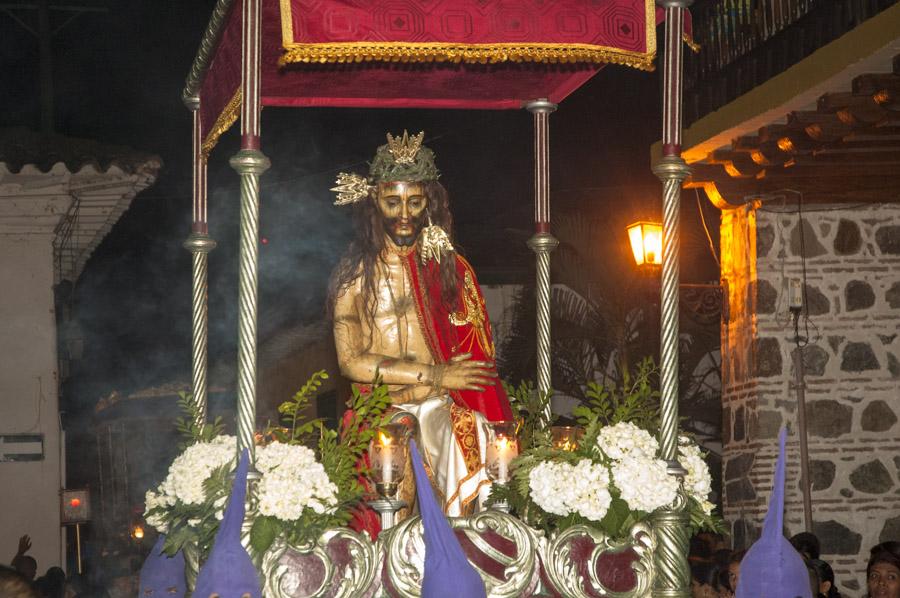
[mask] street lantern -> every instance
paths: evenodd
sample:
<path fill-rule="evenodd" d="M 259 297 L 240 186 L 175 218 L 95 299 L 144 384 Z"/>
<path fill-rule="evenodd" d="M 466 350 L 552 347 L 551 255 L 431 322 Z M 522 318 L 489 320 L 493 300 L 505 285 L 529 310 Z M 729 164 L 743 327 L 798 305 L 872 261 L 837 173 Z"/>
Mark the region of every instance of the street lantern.
<path fill-rule="evenodd" d="M 662 266 L 662 225 L 657 223 L 641 221 L 632 224 L 627 227 L 628 234 L 635 261 L 638 266 Z"/>

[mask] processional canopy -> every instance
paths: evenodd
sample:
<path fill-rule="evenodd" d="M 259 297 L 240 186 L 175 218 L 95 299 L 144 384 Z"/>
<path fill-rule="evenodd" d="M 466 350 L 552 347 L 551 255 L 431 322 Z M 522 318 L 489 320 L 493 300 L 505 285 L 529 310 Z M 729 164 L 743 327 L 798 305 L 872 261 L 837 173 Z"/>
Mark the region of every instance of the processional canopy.
<path fill-rule="evenodd" d="M 261 105 L 305 107 L 519 109 L 525 101 L 543 97 L 557 104 L 609 62 L 651 71 L 656 49 L 655 26 L 659 15 L 652 0 L 563 1 L 437 0 L 426 2 L 407 0 L 261 0 Z M 220 135 L 236 120 L 240 109 L 242 0 L 219 0 L 184 93 L 185 97 L 199 96 L 205 155 L 209 153 Z"/>

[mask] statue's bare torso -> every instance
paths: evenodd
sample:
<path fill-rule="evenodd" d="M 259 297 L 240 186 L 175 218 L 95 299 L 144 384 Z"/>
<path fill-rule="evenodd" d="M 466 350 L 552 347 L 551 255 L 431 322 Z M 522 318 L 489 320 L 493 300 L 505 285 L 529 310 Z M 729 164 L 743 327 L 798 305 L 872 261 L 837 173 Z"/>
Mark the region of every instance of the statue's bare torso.
<path fill-rule="evenodd" d="M 410 276 L 402 256 L 394 251 L 385 251 L 378 265 L 374 313 L 370 315 L 372 305 L 367 306 L 360 276 L 337 299 L 335 310 L 335 336 L 340 361 L 342 355 L 368 355 L 374 358 L 366 360 L 383 374 L 395 373 L 399 364 L 408 367 L 414 364 L 429 366 L 434 365 L 434 359 L 422 331 L 416 308 Z M 416 378 L 404 384 L 387 384 L 394 403 L 408 403 L 421 401 L 432 393 L 428 369 L 423 367 L 414 373 Z M 360 383 L 370 382 L 375 368 L 356 373 L 371 376 L 361 379 L 351 378 Z"/>

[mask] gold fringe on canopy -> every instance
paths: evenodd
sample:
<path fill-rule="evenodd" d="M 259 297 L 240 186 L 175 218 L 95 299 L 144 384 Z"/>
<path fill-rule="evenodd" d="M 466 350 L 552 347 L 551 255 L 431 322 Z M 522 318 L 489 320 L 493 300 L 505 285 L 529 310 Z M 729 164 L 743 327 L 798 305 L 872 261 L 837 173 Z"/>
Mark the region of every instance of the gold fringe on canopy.
<path fill-rule="evenodd" d="M 242 100 L 242 92 L 239 86 L 233 96 L 225 106 L 210 130 L 207 134 L 201 146 L 201 154 L 204 159 L 207 159 L 210 153 L 215 146 L 218 140 L 239 118 Z"/>
<path fill-rule="evenodd" d="M 373 61 L 419 63 L 438 62 L 491 64 L 506 62 L 560 63 L 584 62 L 598 64 L 618 64 L 652 72 L 655 47 L 648 48 L 648 52 L 635 52 L 586 44 L 533 43 L 529 44 L 508 43 L 486 44 L 457 44 L 441 42 L 346 42 L 327 44 L 305 44 L 293 43 L 285 45 L 285 54 L 278 60 L 281 66 L 296 63 L 348 63 Z"/>

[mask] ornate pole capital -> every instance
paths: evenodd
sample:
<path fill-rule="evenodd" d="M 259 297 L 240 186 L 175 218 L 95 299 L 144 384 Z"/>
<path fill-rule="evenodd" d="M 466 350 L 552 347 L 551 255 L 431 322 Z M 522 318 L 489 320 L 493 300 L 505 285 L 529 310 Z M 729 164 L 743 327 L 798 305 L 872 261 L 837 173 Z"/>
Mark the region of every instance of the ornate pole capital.
<path fill-rule="evenodd" d="M 545 98 L 538 98 L 540 99 L 531 100 L 523 104 L 523 107 L 530 112 L 534 114 L 549 114 L 553 112 L 557 109 L 557 104 L 554 103 Z"/>
<path fill-rule="evenodd" d="M 217 247 L 217 242 L 205 233 L 192 232 L 183 244 L 184 248 L 193 253 L 204 254 L 208 254 Z"/>
<path fill-rule="evenodd" d="M 693 4 L 694 0 L 656 0 L 656 5 L 662 8 L 680 8 L 685 9 Z"/>
<path fill-rule="evenodd" d="M 240 175 L 254 175 L 259 176 L 268 170 L 271 165 L 271 161 L 259 149 L 240 149 L 229 161 L 230 166 Z"/>
<path fill-rule="evenodd" d="M 183 102 L 188 109 L 193 112 L 197 111 L 200 106 L 200 98 L 198 93 L 183 98 Z"/>
<path fill-rule="evenodd" d="M 674 180 L 682 181 L 688 178 L 692 172 L 690 168 L 681 156 L 665 156 L 659 159 L 652 167 L 652 171 L 661 181 Z"/>
<path fill-rule="evenodd" d="M 559 245 L 559 240 L 549 232 L 537 232 L 527 242 L 528 247 L 536 254 L 549 253 L 555 250 Z"/>

